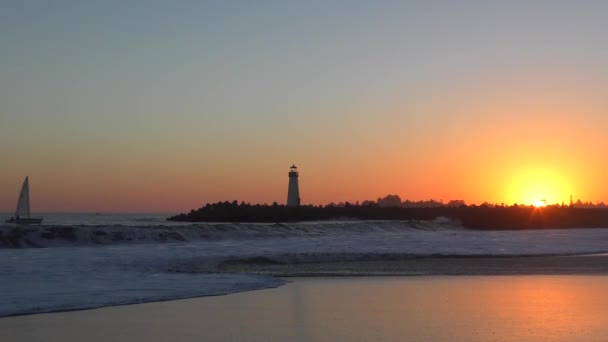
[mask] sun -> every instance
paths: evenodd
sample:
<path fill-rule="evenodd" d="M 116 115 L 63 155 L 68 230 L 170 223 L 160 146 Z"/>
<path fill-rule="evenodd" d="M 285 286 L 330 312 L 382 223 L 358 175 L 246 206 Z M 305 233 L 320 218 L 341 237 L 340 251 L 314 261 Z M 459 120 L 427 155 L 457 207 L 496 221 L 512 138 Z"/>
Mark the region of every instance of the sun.
<path fill-rule="evenodd" d="M 510 183 L 507 191 L 507 195 L 511 202 L 520 204 L 531 205 L 538 208 L 545 207 L 549 204 L 560 203 L 567 200 L 572 190 L 565 178 L 561 176 L 558 169 L 536 168 L 531 168 L 516 172 L 516 174 Z"/>

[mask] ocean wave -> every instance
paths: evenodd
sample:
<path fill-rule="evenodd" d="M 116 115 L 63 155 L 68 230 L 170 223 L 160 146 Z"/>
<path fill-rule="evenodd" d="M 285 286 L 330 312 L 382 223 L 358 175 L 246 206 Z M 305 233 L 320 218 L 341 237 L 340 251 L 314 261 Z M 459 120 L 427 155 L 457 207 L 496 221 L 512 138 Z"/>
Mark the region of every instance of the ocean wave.
<path fill-rule="evenodd" d="M 193 224 L 184 226 L 142 225 L 138 226 L 126 225 L 44 225 L 19 227 L 9 226 L 0 226 L 0 247 L 9 248 L 50 247 L 80 245 L 102 245 L 136 243 L 190 242 L 205 240 L 232 240 L 307 237 L 318 237 L 342 235 L 385 234 L 424 231 L 428 232 L 464 229 L 458 223 L 445 218 L 439 218 L 431 221 L 338 221 L 264 224 L 246 223 L 214 223 Z"/>

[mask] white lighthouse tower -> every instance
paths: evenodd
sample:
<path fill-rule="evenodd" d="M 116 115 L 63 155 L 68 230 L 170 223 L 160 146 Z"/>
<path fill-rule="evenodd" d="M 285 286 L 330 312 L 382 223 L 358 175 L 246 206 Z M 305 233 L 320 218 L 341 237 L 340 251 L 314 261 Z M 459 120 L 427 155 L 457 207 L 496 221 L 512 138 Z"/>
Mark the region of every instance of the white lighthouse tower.
<path fill-rule="evenodd" d="M 299 174 L 295 165 L 295 164 L 290 167 L 289 178 L 288 195 L 287 202 L 287 206 L 299 206 L 300 204 L 299 186 L 298 181 Z"/>

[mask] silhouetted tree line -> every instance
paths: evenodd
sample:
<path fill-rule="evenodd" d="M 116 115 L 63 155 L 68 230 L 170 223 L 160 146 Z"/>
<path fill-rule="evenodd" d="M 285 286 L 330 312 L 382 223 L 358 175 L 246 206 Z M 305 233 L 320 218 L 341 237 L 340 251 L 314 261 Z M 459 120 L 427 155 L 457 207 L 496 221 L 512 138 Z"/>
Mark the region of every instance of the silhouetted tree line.
<path fill-rule="evenodd" d="M 550 206 L 543 208 L 537 208 L 516 205 L 510 206 L 485 204 L 481 205 L 468 205 L 458 202 L 459 206 L 450 206 L 446 205 L 419 207 L 390 206 L 379 203 L 365 202 L 361 204 L 351 204 L 347 202 L 342 204 L 322 206 L 306 205 L 291 207 L 275 203 L 271 205 L 230 202 L 225 201 L 206 205 L 196 210 L 192 210 L 186 214 L 181 214 L 168 218 L 168 220 L 186 222 L 292 222 L 303 221 L 352 219 L 367 220 L 432 220 L 439 217 L 445 217 L 460 222 L 465 228 L 490 230 L 497 229 L 527 229 L 608 227 L 608 210 L 593 208 L 579 208 L 567 206 Z"/>

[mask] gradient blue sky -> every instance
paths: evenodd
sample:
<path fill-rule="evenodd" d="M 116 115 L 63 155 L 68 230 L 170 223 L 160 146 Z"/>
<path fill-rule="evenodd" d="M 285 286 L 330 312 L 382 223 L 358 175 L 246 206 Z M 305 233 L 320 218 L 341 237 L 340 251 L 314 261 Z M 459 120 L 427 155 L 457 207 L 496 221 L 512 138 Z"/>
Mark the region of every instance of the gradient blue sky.
<path fill-rule="evenodd" d="M 572 193 L 585 199 L 608 201 L 606 176 L 608 119 L 605 93 L 608 89 L 608 43 L 608 1 L 64 1 L 3 1 L 0 5 L 0 155 L 3 160 L 0 181 L 0 211 L 12 210 L 23 176 L 31 176 L 33 207 L 43 211 L 181 211 L 212 201 L 234 199 L 256 202 L 286 201 L 287 167 L 296 162 L 301 168 L 302 198 L 305 203 L 372 199 L 392 192 L 413 200 L 462 198 L 470 202 L 523 202 L 538 196 L 561 202 Z"/>

